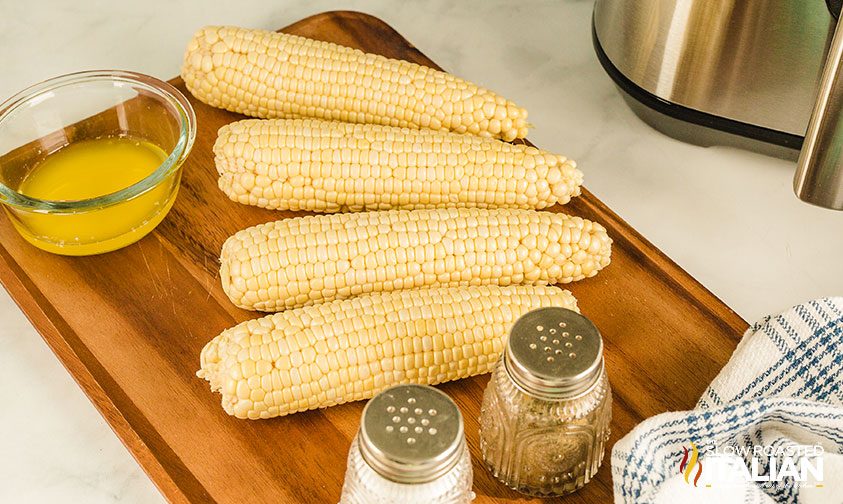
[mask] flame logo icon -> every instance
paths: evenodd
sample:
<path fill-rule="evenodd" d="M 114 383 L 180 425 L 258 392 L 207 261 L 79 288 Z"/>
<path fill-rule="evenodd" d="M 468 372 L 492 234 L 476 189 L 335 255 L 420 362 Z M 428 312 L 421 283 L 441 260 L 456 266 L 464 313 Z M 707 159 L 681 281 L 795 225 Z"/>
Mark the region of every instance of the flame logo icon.
<path fill-rule="evenodd" d="M 684 479 L 686 483 L 690 484 L 690 478 L 696 466 L 696 474 L 693 480 L 693 485 L 696 487 L 702 473 L 703 467 L 702 463 L 699 459 L 699 453 L 696 444 L 691 441 L 691 452 L 685 447 L 683 447 L 684 455 L 680 465 L 679 472 L 684 475 Z"/>

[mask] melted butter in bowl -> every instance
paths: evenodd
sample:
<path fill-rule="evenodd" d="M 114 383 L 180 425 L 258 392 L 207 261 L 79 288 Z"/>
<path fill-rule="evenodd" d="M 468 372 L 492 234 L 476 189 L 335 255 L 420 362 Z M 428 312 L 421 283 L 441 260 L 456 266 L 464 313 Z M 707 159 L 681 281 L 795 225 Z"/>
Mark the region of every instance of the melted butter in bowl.
<path fill-rule="evenodd" d="M 48 156 L 25 177 L 18 189 L 21 194 L 34 198 L 56 201 L 77 201 L 104 196 L 132 186 L 152 174 L 168 156 L 162 149 L 146 141 L 129 138 L 103 138 L 73 143 Z M 24 238 L 43 249 L 58 253 L 74 251 L 93 254 L 119 248 L 132 243 L 153 229 L 163 218 L 175 200 L 176 183 L 159 185 L 132 199 L 98 210 L 59 215 L 35 213 L 20 217 L 23 226 L 19 228 Z"/>
<path fill-rule="evenodd" d="M 187 100 L 172 85 L 129 71 L 81 72 L 52 79 L 18 94 L 0 107 L 0 134 L 6 131 L 16 134 L 17 140 L 0 142 L 0 158 L 0 198 L 16 229 L 27 241 L 44 250 L 63 255 L 89 255 L 107 252 L 130 245 L 152 231 L 166 216 L 176 199 L 181 175 L 181 166 L 190 151 L 195 135 L 195 117 Z"/>

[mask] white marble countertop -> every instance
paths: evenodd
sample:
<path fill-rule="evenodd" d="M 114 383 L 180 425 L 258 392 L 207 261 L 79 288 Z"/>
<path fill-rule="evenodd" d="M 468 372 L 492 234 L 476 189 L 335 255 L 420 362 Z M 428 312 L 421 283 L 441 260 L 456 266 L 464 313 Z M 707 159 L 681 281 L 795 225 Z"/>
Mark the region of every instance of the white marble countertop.
<path fill-rule="evenodd" d="M 540 1 L 440 0 L 422 2 L 301 0 L 284 2 L 261 0 L 227 2 L 146 0 L 138 2 L 44 0 L 40 2 L 0 2 L 0 61 L 3 67 L 0 99 L 45 78 L 82 69 L 115 68 L 136 70 L 165 79 L 177 74 L 185 45 L 194 30 L 204 24 L 228 24 L 275 29 L 317 12 L 335 9 L 361 10 L 383 18 L 445 69 L 496 90 L 530 110 L 534 143 L 577 159 L 586 174 L 586 185 L 613 209 L 748 321 L 810 298 L 843 293 L 843 214 L 811 207 L 798 201 L 790 191 L 794 163 L 724 148 L 702 148 L 684 144 L 656 132 L 637 119 L 625 105 L 594 56 L 590 35 L 591 0 Z M 0 456 L 0 502 L 162 503 L 160 494 L 5 292 L 0 288 L 0 383 L 0 430 L 4 444 Z"/>

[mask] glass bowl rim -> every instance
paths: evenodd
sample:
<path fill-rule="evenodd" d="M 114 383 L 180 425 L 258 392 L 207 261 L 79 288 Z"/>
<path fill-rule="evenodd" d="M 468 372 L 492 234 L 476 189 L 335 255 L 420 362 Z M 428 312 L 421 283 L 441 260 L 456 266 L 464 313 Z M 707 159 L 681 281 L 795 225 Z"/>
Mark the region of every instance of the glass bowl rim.
<path fill-rule="evenodd" d="M 66 74 L 48 79 L 22 90 L 0 104 L 0 126 L 16 110 L 40 96 L 69 86 L 94 82 L 117 82 L 136 86 L 152 93 L 170 104 L 177 111 L 180 131 L 178 141 L 166 159 L 151 173 L 136 183 L 112 193 L 91 198 L 78 200 L 47 200 L 27 196 L 0 182 L 0 202 L 25 210 L 43 213 L 72 213 L 110 206 L 136 197 L 154 188 L 173 172 L 181 166 L 191 150 L 196 136 L 196 118 L 193 108 L 183 93 L 170 84 L 154 77 L 136 72 L 120 70 L 90 70 Z"/>

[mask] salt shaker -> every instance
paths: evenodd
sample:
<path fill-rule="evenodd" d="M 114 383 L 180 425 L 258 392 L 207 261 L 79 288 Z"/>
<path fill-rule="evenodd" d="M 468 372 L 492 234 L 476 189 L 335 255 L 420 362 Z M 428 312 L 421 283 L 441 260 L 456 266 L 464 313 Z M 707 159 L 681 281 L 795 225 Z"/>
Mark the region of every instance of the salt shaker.
<path fill-rule="evenodd" d="M 359 430 L 351 445 L 340 504 L 467 504 L 473 500 L 471 463 L 466 444 L 462 417 L 456 405 L 447 395 L 432 387 L 417 385 L 400 385 L 385 390 L 370 400 L 364 409 Z"/>
<path fill-rule="evenodd" d="M 485 390 L 480 419 L 480 446 L 485 465 L 495 477 L 511 488 L 526 494 L 544 497 L 567 494 L 584 486 L 600 467 L 608 439 L 611 414 L 611 389 L 604 369 L 602 337 L 594 324 L 581 314 L 563 308 L 549 307 L 529 312 L 517 320 L 512 329 L 502 358 L 498 363 Z"/>

